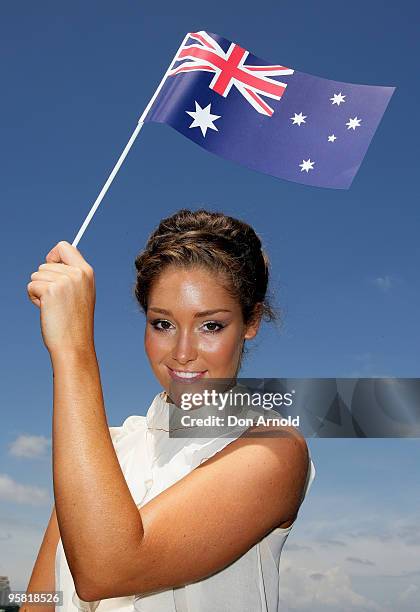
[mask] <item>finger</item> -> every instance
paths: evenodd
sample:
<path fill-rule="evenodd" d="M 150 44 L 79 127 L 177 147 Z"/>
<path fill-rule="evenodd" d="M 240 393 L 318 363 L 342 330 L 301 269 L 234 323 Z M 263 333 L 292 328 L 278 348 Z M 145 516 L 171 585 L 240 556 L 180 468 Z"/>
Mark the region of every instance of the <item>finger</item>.
<path fill-rule="evenodd" d="M 31 274 L 31 280 L 51 282 L 57 281 L 62 275 L 61 273 L 51 270 L 39 270 L 41 271 L 36 271 Z"/>
<path fill-rule="evenodd" d="M 60 274 L 65 274 L 69 276 L 76 274 L 80 274 L 80 267 L 71 266 L 61 263 L 44 263 L 39 266 L 38 271 L 49 271 Z"/>
<path fill-rule="evenodd" d="M 39 307 L 41 303 L 41 299 L 45 292 L 48 288 L 49 283 L 42 281 L 31 281 L 27 286 L 27 290 L 28 296 L 32 303 Z"/>
<path fill-rule="evenodd" d="M 80 268 L 84 268 L 88 265 L 78 249 L 66 241 L 60 241 L 50 250 L 46 257 L 47 263 L 62 263 L 75 266 Z"/>
<path fill-rule="evenodd" d="M 30 296 L 30 299 L 33 304 L 39 308 L 40 308 L 41 304 L 40 299 L 36 298 Z"/>

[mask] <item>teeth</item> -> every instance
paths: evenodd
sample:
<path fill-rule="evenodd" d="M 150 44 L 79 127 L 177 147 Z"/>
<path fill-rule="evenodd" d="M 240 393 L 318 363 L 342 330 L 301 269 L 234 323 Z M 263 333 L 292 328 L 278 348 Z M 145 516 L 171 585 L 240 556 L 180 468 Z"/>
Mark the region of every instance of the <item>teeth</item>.
<path fill-rule="evenodd" d="M 178 371 L 174 370 L 175 374 L 180 377 L 183 378 L 190 378 L 197 377 L 202 372 L 192 372 Z"/>

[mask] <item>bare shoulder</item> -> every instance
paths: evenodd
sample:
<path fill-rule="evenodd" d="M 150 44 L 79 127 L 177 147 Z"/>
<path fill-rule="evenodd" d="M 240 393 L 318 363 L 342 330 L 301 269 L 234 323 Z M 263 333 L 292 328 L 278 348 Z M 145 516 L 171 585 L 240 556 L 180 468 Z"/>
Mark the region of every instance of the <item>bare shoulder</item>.
<path fill-rule="evenodd" d="M 280 453 L 284 457 L 288 455 L 297 462 L 302 461 L 307 467 L 309 456 L 306 440 L 299 430 L 292 426 L 269 425 L 255 425 L 249 428 L 243 435 L 244 438 L 256 438 L 261 440 L 265 440 L 270 447 Z"/>
<path fill-rule="evenodd" d="M 295 428 L 291 426 L 265 425 L 254 425 L 212 457 L 201 464 L 198 468 L 205 468 L 217 463 L 229 472 L 235 472 L 236 483 L 253 483 L 256 493 L 265 499 L 264 507 L 271 517 L 272 526 L 287 527 L 295 520 L 301 503 L 309 466 L 309 455 L 307 443 L 303 435 Z"/>
<path fill-rule="evenodd" d="M 259 453 L 262 455 L 272 454 L 277 460 L 287 461 L 288 466 L 295 474 L 300 471 L 307 472 L 309 461 L 309 455 L 307 443 L 303 435 L 294 426 L 264 425 L 259 424 L 250 427 L 238 438 L 203 464 L 204 465 L 211 461 L 215 461 L 233 452 L 237 449 L 246 449 L 256 457 L 255 453 Z"/>

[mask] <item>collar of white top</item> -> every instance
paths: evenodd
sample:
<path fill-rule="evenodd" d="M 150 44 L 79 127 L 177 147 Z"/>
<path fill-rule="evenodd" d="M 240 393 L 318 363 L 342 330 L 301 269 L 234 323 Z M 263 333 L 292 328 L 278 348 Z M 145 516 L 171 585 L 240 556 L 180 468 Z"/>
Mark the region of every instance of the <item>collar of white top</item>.
<path fill-rule="evenodd" d="M 234 394 L 239 392 L 243 394 L 250 391 L 246 386 L 238 384 L 229 389 L 228 396 L 225 409 L 221 410 L 221 405 L 217 402 L 209 405 L 195 406 L 190 409 L 184 409 L 171 402 L 166 401 L 167 395 L 165 391 L 162 391 L 156 395 L 146 414 L 146 422 L 148 430 L 163 430 L 169 432 L 181 429 L 188 430 L 201 426 L 198 424 L 194 424 L 196 420 L 210 416 L 216 417 L 225 416 L 227 413 L 234 414 L 239 417 L 243 416 L 252 408 L 245 399 L 242 405 L 238 406 L 233 403 Z M 223 426 L 217 426 L 216 432 L 220 434 L 233 428 L 227 425 Z M 189 423 L 183 423 L 180 418 L 185 415 L 189 415 L 195 418 L 187 421 Z"/>

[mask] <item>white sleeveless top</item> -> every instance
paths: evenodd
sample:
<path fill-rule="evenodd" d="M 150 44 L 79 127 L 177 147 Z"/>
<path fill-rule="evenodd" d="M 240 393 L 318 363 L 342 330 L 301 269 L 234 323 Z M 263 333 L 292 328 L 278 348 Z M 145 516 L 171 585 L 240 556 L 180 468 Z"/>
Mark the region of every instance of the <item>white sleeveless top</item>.
<path fill-rule="evenodd" d="M 102 612 L 106 610 L 117 612 L 229 612 L 279 612 L 279 565 L 282 548 L 294 524 L 286 528 L 276 528 L 230 565 L 216 573 L 200 581 L 148 595 L 136 595 L 106 599 L 93 602 L 85 602 L 77 596 L 60 537 L 56 552 L 55 565 L 55 590 L 63 592 L 63 606 L 55 607 L 58 612 Z M 219 428 L 220 434 L 213 438 L 169 437 L 168 426 L 170 410 L 180 410 L 173 404 L 165 401 L 165 392 L 160 392 L 154 399 L 145 416 L 134 415 L 127 417 L 121 426 L 109 428 L 115 450 L 122 470 L 134 501 L 139 508 L 240 436 L 250 425 L 230 427 L 226 437 L 227 429 Z M 252 416 L 279 417 L 279 412 L 262 408 L 245 406 L 238 415 Z M 315 476 L 315 467 L 310 457 L 308 472 L 302 500 L 309 489 Z M 199 416 L 202 407 L 193 410 L 195 416 Z"/>

